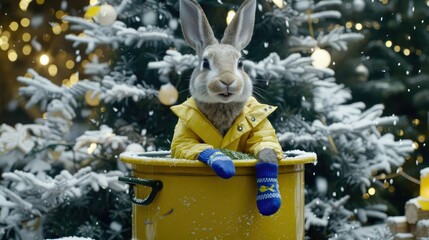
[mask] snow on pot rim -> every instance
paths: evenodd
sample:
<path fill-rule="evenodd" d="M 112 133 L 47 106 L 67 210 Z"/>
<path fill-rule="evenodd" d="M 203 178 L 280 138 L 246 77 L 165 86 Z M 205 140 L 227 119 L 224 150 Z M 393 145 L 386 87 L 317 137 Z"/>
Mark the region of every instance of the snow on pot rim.
<path fill-rule="evenodd" d="M 146 152 L 142 153 L 134 152 L 124 152 L 120 154 L 121 161 L 131 164 L 136 165 L 168 166 L 187 167 L 207 167 L 207 165 L 199 161 L 195 160 L 184 159 L 170 158 L 171 151 L 154 151 L 152 152 Z M 302 164 L 313 163 L 317 161 L 317 155 L 313 152 L 307 152 L 299 150 L 284 151 L 284 158 L 278 162 L 280 166 L 287 165 L 293 165 Z M 244 159 L 234 160 L 233 158 L 234 165 L 237 167 L 246 167 L 255 166 L 258 160 L 254 159 Z"/>

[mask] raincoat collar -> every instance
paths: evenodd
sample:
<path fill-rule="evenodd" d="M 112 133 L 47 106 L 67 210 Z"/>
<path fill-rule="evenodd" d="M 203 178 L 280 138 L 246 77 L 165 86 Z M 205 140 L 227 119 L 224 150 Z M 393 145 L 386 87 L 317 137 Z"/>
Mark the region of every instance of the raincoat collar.
<path fill-rule="evenodd" d="M 243 110 L 233 123 L 231 127 L 223 137 L 220 133 L 198 108 L 193 97 L 191 97 L 181 104 L 171 107 L 171 109 L 180 119 L 186 123 L 189 128 L 194 132 L 205 142 L 211 144 L 215 148 L 224 148 L 239 138 L 244 134 L 250 131 L 271 114 L 277 107 L 259 103 L 254 97 L 250 97 Z"/>

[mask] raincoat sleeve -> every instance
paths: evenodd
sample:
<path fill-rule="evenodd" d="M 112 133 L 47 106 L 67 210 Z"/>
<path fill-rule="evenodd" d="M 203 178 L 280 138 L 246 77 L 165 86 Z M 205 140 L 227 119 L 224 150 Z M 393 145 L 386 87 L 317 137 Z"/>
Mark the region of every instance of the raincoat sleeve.
<path fill-rule="evenodd" d="M 183 120 L 179 119 L 174 131 L 174 134 L 171 146 L 171 152 L 173 158 L 179 158 L 192 160 L 196 160 L 199 154 L 205 149 L 214 147 L 210 145 L 203 143 L 200 137 L 191 130 Z"/>
<path fill-rule="evenodd" d="M 277 156 L 278 160 L 283 159 L 283 153 L 282 148 L 278 141 L 275 131 L 268 119 L 264 119 L 255 127 L 253 129 L 249 136 L 248 140 L 246 144 L 246 152 L 253 154 L 258 157 L 258 154 L 262 149 L 267 148 L 273 149 Z"/>

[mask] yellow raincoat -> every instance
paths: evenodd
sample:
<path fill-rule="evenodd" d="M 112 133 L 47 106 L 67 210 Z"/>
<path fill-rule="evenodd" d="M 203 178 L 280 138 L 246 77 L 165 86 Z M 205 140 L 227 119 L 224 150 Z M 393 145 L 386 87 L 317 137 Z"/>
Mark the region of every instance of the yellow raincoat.
<path fill-rule="evenodd" d="M 207 148 L 228 149 L 235 151 L 243 152 L 257 156 L 260 150 L 266 148 L 270 148 L 274 150 L 279 160 L 283 158 L 283 152 L 276 136 L 275 131 L 267 117 L 277 108 L 269 105 L 259 103 L 254 97 L 250 98 L 245 106 L 243 111 L 233 123 L 227 133 L 223 137 L 219 132 L 197 107 L 194 99 L 192 97 L 180 105 L 171 107 L 171 109 L 179 118 L 174 134 L 171 147 L 172 157 L 177 158 L 191 159 L 196 160 L 200 152 Z"/>

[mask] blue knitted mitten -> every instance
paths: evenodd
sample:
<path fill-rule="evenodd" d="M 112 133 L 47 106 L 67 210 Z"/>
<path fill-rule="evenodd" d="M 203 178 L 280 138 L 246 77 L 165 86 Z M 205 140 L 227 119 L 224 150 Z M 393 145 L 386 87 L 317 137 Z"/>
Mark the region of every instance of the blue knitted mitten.
<path fill-rule="evenodd" d="M 217 149 L 211 149 L 209 148 L 204 150 L 199 154 L 198 159 L 199 160 L 209 165 L 214 171 L 217 175 L 225 179 L 227 179 L 235 175 L 235 167 L 230 157 L 229 157 L 225 155 Z"/>
<path fill-rule="evenodd" d="M 280 195 L 277 177 L 278 177 L 278 165 L 274 163 L 266 162 L 260 162 L 256 164 L 256 170 L 257 184 L 258 190 L 256 200 L 257 206 L 259 211 L 262 215 L 267 216 L 271 215 L 277 212 L 281 205 L 281 197 Z"/>

